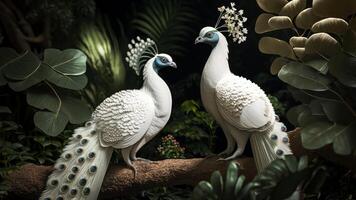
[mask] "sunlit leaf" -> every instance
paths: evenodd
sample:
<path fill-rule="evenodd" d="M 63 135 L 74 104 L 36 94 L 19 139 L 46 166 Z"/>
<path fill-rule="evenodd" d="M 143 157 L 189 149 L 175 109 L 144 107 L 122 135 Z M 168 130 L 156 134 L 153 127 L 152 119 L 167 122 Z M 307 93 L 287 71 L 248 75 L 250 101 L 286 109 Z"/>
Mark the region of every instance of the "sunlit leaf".
<path fill-rule="evenodd" d="M 301 59 L 302 58 L 305 56 L 305 48 L 301 47 L 293 47 L 293 51 L 296 56 L 297 57 Z"/>
<path fill-rule="evenodd" d="M 277 57 L 279 58 L 274 59 L 271 65 L 270 70 L 271 74 L 275 75 L 278 74 L 279 70 L 286 64 L 290 62 L 291 62 L 291 61 L 287 59 L 282 57 Z"/>
<path fill-rule="evenodd" d="M 315 13 L 320 16 L 331 17 L 346 17 L 352 14 L 356 13 L 356 1 L 350 0 L 313 0 L 313 4 L 312 6 L 314 10 Z"/>
<path fill-rule="evenodd" d="M 344 34 L 347 30 L 348 28 L 348 24 L 344 19 L 338 18 L 334 18 L 330 17 L 321 20 L 317 22 L 312 26 L 311 30 L 316 33 L 323 32 L 332 33 L 340 35 Z"/>
<path fill-rule="evenodd" d="M 297 16 L 295 20 L 295 23 L 298 28 L 305 29 L 305 30 L 310 29 L 315 22 L 319 21 L 323 18 L 314 14 L 314 12 L 312 8 L 308 8 L 300 12 Z"/>
<path fill-rule="evenodd" d="M 43 62 L 48 65 L 57 72 L 62 74 L 63 75 L 76 75 L 76 76 L 84 74 L 86 70 L 86 57 L 84 53 L 79 50 L 75 49 L 67 49 L 62 51 L 57 49 L 45 49 L 44 54 L 44 60 Z"/>
<path fill-rule="evenodd" d="M 259 42 L 259 49 L 262 53 L 269 54 L 279 55 L 279 56 L 288 58 L 295 59 L 295 57 L 291 46 L 286 42 L 282 40 L 277 39 L 272 37 L 263 37 Z"/>
<path fill-rule="evenodd" d="M 328 70 L 328 61 L 323 59 L 311 59 L 313 60 L 306 61 L 305 64 L 317 70 L 321 73 L 325 75 L 327 74 Z"/>
<path fill-rule="evenodd" d="M 273 16 L 275 17 L 271 17 L 268 21 L 268 25 L 274 30 L 286 29 L 290 28 L 294 28 L 294 27 L 293 23 L 289 17 L 285 16 Z"/>
<path fill-rule="evenodd" d="M 325 57 L 331 57 L 337 54 L 341 49 L 341 47 L 338 41 L 327 33 L 316 33 L 311 36 L 308 39 L 305 46 L 306 52 L 311 54 L 315 53 L 319 55 L 321 55 Z"/>
<path fill-rule="evenodd" d="M 317 91 L 324 91 L 328 89 L 328 85 L 332 82 L 330 79 L 323 75 L 319 73 L 315 70 L 301 63 L 295 62 L 291 62 L 287 64 L 279 71 L 278 75 L 281 80 L 297 88 L 302 89 Z"/>
<path fill-rule="evenodd" d="M 283 7 L 284 6 L 289 2 L 286 0 L 257 0 L 257 3 L 261 9 L 267 12 L 278 14 Z"/>
<path fill-rule="evenodd" d="M 306 37 L 298 36 L 294 36 L 290 38 L 289 43 L 292 47 L 305 47 L 305 46 L 307 39 Z"/>
<path fill-rule="evenodd" d="M 266 13 L 263 13 L 259 15 L 256 21 L 255 28 L 255 32 L 260 34 L 272 31 L 274 30 L 269 26 L 268 22 L 271 17 L 274 17 L 274 15 Z"/>
<path fill-rule="evenodd" d="M 293 0 L 289 2 L 281 9 L 279 15 L 284 16 L 288 16 L 292 19 L 298 15 L 304 8 L 305 10 L 306 4 L 306 0 Z"/>

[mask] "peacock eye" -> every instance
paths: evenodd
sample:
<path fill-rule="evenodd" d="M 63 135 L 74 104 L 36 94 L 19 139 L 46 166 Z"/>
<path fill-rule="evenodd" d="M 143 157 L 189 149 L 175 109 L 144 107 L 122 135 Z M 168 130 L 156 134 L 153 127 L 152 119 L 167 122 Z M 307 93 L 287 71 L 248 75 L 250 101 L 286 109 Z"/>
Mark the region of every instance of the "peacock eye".
<path fill-rule="evenodd" d="M 209 31 L 206 35 L 206 37 L 211 38 L 212 38 L 213 34 L 210 32 Z"/>
<path fill-rule="evenodd" d="M 162 56 L 161 60 L 163 63 L 167 63 L 168 61 L 168 59 L 163 57 Z"/>

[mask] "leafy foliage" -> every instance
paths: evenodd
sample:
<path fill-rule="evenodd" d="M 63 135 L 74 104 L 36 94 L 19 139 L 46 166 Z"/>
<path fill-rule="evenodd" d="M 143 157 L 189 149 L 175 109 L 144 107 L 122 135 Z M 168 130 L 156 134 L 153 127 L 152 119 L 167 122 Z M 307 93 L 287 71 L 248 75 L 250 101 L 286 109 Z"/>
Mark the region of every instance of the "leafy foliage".
<path fill-rule="evenodd" d="M 47 134 L 52 136 L 56 136 L 63 131 L 68 122 L 75 124 L 83 123 L 90 117 L 90 111 L 84 102 L 75 96 L 75 92 L 84 88 L 87 82 L 87 78 L 85 74 L 86 68 L 86 57 L 81 51 L 73 49 L 69 49 L 62 51 L 55 49 L 46 49 L 44 53 L 44 58 L 42 62 L 33 52 L 28 51 L 20 55 L 16 53 L 13 49 L 7 48 L 0 48 L 0 54 L 2 55 L 0 59 L 0 84 L 4 85 L 8 84 L 10 88 L 16 92 L 26 92 L 27 100 L 28 104 L 40 110 L 34 114 L 34 122 L 36 126 Z"/>
<path fill-rule="evenodd" d="M 292 86 L 291 91 L 296 99 L 304 104 L 291 109 L 287 114 L 290 121 L 296 126 L 302 127 L 302 138 L 303 146 L 308 149 L 317 149 L 331 143 L 336 154 L 348 155 L 356 150 L 356 138 L 353 134 L 356 130 L 356 99 L 352 92 L 356 86 L 356 58 L 355 51 L 356 35 L 355 24 L 356 4 L 352 1 L 341 1 L 343 2 L 312 0 L 312 7 L 308 8 L 305 0 L 300 1 L 294 0 L 289 2 L 281 1 L 268 2 L 261 0 L 256 0 L 260 7 L 265 11 L 272 14 L 263 13 L 257 18 L 255 29 L 257 33 L 265 33 L 280 30 L 290 30 L 292 36 L 288 42 L 271 37 L 264 37 L 260 40 L 259 48 L 262 53 L 278 55 L 271 65 L 271 73 L 276 74 L 284 82 Z"/>
<path fill-rule="evenodd" d="M 279 101 L 277 97 L 271 95 L 267 95 L 267 96 L 272 104 L 273 107 L 275 111 L 278 116 L 284 116 L 285 114 L 286 109 L 286 105 L 283 103 Z"/>
<path fill-rule="evenodd" d="M 170 121 L 164 129 L 164 132 L 170 133 L 179 139 L 184 140 L 184 143 L 188 157 L 192 155 L 196 155 L 203 156 L 210 153 L 213 148 L 215 139 L 215 134 L 217 127 L 216 123 L 210 115 L 206 112 L 201 109 L 201 104 L 194 100 L 186 100 L 180 105 L 179 109 L 175 110 L 172 116 L 173 119 Z"/>
<path fill-rule="evenodd" d="M 95 23 L 87 24 L 82 28 L 80 36 L 81 40 L 78 46 L 88 57 L 88 64 L 94 73 L 89 86 L 85 90 L 86 97 L 93 106 L 97 106 L 103 99 L 119 89 L 123 86 L 125 79 L 125 68 L 121 53 L 118 39 L 108 18 L 104 16 L 99 16 Z M 125 35 L 121 34 L 119 38 L 124 39 Z"/>
<path fill-rule="evenodd" d="M 161 139 L 162 141 L 162 142 L 157 149 L 161 157 L 166 158 L 164 159 L 177 158 L 184 158 L 184 154 L 185 148 L 180 146 L 179 142 L 171 135 L 167 135 Z"/>
<path fill-rule="evenodd" d="M 249 183 L 245 183 L 245 176 L 239 174 L 239 167 L 233 162 L 231 162 L 228 167 L 225 180 L 223 180 L 221 173 L 218 171 L 213 172 L 210 178 L 210 181 L 201 181 L 195 188 L 193 194 L 193 199 L 197 200 L 208 199 L 212 200 L 217 199 L 270 199 L 281 200 L 290 197 L 296 191 L 297 187 L 303 185 L 303 191 L 311 191 L 310 187 L 322 184 L 325 179 L 319 179 L 321 174 L 325 174 L 324 168 L 311 165 L 308 166 L 308 157 L 302 157 L 298 160 L 293 156 L 287 156 L 285 160 L 279 159 L 275 160 Z M 321 188 L 316 186 L 312 192 L 316 192 Z M 316 184 L 311 186 L 311 183 Z M 297 199 L 296 195 L 294 199 Z"/>
<path fill-rule="evenodd" d="M 190 1 L 176 0 L 150 0 L 144 2 L 143 10 L 137 13 L 136 17 L 132 21 L 134 28 L 145 34 L 156 42 L 160 51 L 173 55 L 183 56 L 187 49 L 179 44 L 189 41 L 195 30 L 191 27 L 197 19 L 198 19 L 192 6 L 194 4 Z"/>

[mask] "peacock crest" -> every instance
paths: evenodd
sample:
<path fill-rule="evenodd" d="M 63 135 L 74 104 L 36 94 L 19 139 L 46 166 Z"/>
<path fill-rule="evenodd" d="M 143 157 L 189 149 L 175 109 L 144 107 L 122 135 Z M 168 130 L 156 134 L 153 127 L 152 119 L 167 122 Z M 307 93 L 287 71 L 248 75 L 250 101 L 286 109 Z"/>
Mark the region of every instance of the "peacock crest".
<path fill-rule="evenodd" d="M 151 58 L 158 54 L 158 49 L 155 42 L 152 39 L 148 38 L 146 40 L 142 39 L 138 36 L 137 35 L 136 40 L 132 39 L 130 44 L 128 44 L 128 46 L 127 57 L 125 58 L 128 63 L 130 67 L 134 69 L 137 75 L 140 75 L 141 70 L 146 62 Z"/>

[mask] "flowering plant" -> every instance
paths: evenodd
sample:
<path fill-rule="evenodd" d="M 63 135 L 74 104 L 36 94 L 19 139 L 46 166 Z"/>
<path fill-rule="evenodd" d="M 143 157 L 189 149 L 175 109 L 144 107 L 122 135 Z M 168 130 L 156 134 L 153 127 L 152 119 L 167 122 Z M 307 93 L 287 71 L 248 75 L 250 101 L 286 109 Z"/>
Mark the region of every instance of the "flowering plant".
<path fill-rule="evenodd" d="M 242 43 L 242 42 L 246 41 L 246 35 L 248 31 L 243 25 L 247 20 L 247 18 L 243 16 L 244 12 L 243 10 L 237 10 L 235 7 L 235 3 L 231 1 L 230 6 L 232 7 L 228 7 L 222 6 L 217 9 L 220 13 L 220 15 L 216 24 L 215 27 L 218 31 L 221 28 L 227 28 L 227 30 L 220 31 L 223 32 L 229 32 L 229 36 L 232 36 L 234 42 Z M 221 19 L 225 20 L 224 21 L 224 25 L 217 27 L 220 23 Z"/>
<path fill-rule="evenodd" d="M 185 148 L 180 146 L 179 142 L 170 134 L 162 138 L 162 142 L 157 149 L 161 157 L 168 159 L 175 158 L 184 158 L 184 156 Z"/>

